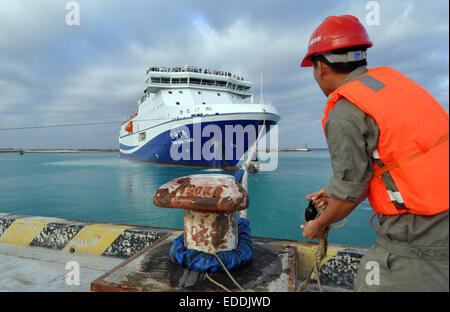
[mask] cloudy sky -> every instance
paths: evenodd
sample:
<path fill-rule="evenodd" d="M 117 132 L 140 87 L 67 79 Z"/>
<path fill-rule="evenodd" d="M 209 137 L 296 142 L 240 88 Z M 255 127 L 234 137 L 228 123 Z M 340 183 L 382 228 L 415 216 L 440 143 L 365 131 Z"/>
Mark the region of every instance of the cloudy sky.
<path fill-rule="evenodd" d="M 299 64 L 306 52 L 307 42 L 314 29 L 329 15 L 351 14 L 357 16 L 365 26 L 374 45 L 368 52 L 369 67 L 390 66 L 400 71 L 426 88 L 448 112 L 449 108 L 449 6 L 448 0 L 420 1 L 359 1 L 229 0 L 225 1 L 173 0 L 126 1 L 122 0 L 79 0 L 80 14 L 80 25 L 67 26 L 66 15 L 71 12 L 65 8 L 68 0 L 0 0 L 0 130 L 0 148 L 118 148 L 118 133 L 120 122 L 135 111 L 137 101 L 143 93 L 145 71 L 150 66 L 181 66 L 188 64 L 204 68 L 221 69 L 238 74 L 254 82 L 254 93 L 259 96 L 261 72 L 263 79 L 263 92 L 278 109 L 282 119 L 279 124 L 279 146 L 286 147 L 308 146 L 315 147 L 327 147 L 321 128 L 321 119 L 326 99 L 313 79 L 311 68 L 300 68 Z M 3 130 L 8 128 L 113 121 L 120 121 L 115 124 L 76 127 L 20 130 Z M 379 6 L 379 23 L 373 24 L 374 7 L 373 2 Z"/>

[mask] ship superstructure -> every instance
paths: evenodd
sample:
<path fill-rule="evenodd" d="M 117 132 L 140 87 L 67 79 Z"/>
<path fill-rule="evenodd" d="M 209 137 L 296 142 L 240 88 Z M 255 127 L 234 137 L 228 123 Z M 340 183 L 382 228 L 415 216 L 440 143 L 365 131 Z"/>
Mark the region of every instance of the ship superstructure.
<path fill-rule="evenodd" d="M 135 114 L 131 116 L 121 126 L 119 139 L 121 156 L 147 161 L 192 165 L 223 167 L 234 167 L 255 140 L 252 134 L 252 127 L 257 133 L 263 124 L 267 132 L 270 126 L 276 124 L 280 118 L 274 106 L 267 100 L 260 99 L 256 104 L 252 93 L 252 83 L 239 76 L 223 71 L 211 70 L 188 66 L 171 68 L 161 67 L 149 67 L 145 80 L 146 87 Z M 229 136 L 230 130 L 234 130 L 234 135 Z"/>

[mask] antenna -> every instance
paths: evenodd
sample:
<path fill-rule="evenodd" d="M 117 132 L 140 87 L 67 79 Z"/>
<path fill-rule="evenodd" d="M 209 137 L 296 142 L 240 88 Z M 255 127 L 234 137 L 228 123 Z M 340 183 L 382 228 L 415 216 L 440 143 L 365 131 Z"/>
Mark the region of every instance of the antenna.
<path fill-rule="evenodd" d="M 260 76 L 261 81 L 260 96 L 260 103 L 262 103 L 263 88 L 263 84 L 262 71 L 261 73 L 261 78 Z"/>

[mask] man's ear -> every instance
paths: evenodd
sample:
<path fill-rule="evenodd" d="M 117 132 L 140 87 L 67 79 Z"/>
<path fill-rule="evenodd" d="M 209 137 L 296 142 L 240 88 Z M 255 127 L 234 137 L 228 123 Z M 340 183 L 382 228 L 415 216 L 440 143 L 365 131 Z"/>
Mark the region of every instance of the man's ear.
<path fill-rule="evenodd" d="M 325 63 L 319 60 L 317 63 L 318 68 L 318 72 L 321 79 L 323 79 L 326 74 L 328 74 L 328 73 L 330 69 Z"/>

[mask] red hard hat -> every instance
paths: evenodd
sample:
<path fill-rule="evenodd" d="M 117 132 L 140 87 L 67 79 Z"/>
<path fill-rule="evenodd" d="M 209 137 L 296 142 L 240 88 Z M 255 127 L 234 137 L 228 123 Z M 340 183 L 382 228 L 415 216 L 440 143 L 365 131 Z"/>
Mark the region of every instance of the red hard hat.
<path fill-rule="evenodd" d="M 366 45 L 370 47 L 373 45 L 364 27 L 355 16 L 348 15 L 343 15 L 339 16 L 330 16 L 324 19 L 321 25 L 319 25 L 313 33 L 308 44 L 308 51 L 301 64 L 301 67 L 305 67 L 312 66 L 312 62 L 309 59 L 313 54 L 327 52 L 334 50 L 353 46 Z"/>

